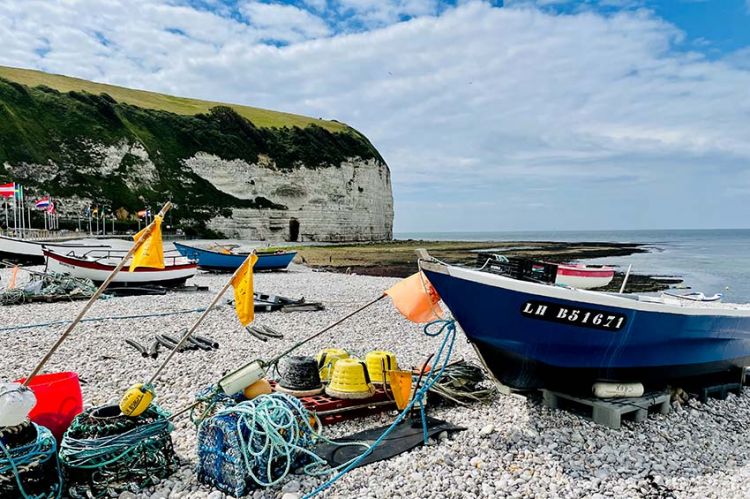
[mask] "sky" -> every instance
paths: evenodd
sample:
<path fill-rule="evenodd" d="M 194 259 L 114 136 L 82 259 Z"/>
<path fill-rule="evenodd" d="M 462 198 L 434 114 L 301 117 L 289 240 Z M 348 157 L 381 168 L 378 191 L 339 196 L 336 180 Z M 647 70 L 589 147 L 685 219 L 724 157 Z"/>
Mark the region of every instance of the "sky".
<path fill-rule="evenodd" d="M 392 172 L 396 232 L 453 231 L 702 228 L 750 228 L 750 0 L 491 0 L 106 0 L 3 0 L 0 4 L 0 64 L 39 69 L 103 82 L 184 96 L 244 104 L 343 121 L 363 132 L 383 155 Z"/>

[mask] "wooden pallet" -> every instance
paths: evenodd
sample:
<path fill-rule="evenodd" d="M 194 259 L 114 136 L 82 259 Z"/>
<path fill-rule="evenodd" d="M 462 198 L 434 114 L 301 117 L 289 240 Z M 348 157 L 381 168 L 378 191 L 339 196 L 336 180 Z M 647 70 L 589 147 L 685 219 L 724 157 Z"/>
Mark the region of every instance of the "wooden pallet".
<path fill-rule="evenodd" d="M 319 395 L 299 398 L 306 409 L 317 414 L 323 425 L 330 425 L 343 421 L 388 410 L 396 407 L 395 402 L 385 391 L 382 385 L 375 385 L 375 392 L 372 397 L 365 399 L 342 399 L 331 397 L 323 393 Z M 276 382 L 271 380 L 271 386 L 275 386 Z"/>
<path fill-rule="evenodd" d="M 544 405 L 549 408 L 554 409 L 564 408 L 564 406 L 573 406 L 590 410 L 592 420 L 597 423 L 613 429 L 620 429 L 623 416 L 633 415 L 635 423 L 645 421 L 649 411 L 653 409 L 664 415 L 669 414 L 671 408 L 669 392 L 653 392 L 645 394 L 641 397 L 632 398 L 603 399 L 591 397 L 580 397 L 550 390 L 542 389 Z"/>

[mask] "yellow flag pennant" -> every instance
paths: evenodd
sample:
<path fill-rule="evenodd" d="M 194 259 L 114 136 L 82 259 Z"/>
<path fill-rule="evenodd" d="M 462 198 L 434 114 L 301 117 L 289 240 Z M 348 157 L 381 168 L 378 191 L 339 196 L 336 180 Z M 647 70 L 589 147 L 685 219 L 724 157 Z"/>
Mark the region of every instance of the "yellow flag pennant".
<path fill-rule="evenodd" d="M 246 326 L 254 320 L 254 300 L 253 277 L 253 268 L 258 259 L 254 251 L 245 261 L 238 270 L 233 277 L 231 283 L 234 289 L 235 308 L 238 317 L 243 326 Z"/>
<path fill-rule="evenodd" d="M 132 273 L 137 267 L 144 267 L 161 269 L 165 268 L 164 262 L 163 247 L 161 230 L 162 216 L 155 216 L 153 223 L 153 229 L 150 234 L 133 256 L 129 269 Z M 148 229 L 148 226 L 132 237 L 137 242 Z"/>

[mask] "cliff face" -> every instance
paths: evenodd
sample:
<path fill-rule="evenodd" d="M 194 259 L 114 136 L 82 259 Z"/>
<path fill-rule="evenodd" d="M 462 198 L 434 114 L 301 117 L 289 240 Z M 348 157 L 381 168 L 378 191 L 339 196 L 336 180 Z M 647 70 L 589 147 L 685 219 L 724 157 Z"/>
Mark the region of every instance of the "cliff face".
<path fill-rule="evenodd" d="M 117 101 L 106 93 L 62 92 L 46 87 L 29 87 L 0 77 L 0 181 L 17 181 L 34 194 L 51 194 L 69 228 L 77 227 L 77 218 L 90 206 L 121 214 L 118 230 L 138 225 L 133 214 L 147 206 L 155 208 L 170 198 L 175 205 L 170 223 L 192 234 L 268 240 L 363 241 L 391 239 L 393 210 L 389 168 L 365 136 L 341 123 L 312 121 L 301 127 L 260 127 L 228 106 L 216 106 L 206 113 L 191 115 L 138 107 Z"/>
<path fill-rule="evenodd" d="M 194 173 L 207 180 L 218 190 L 239 199 L 252 199 L 262 196 L 286 209 L 271 208 L 259 209 L 238 208 L 233 210 L 232 217 L 216 216 L 206 223 L 209 228 L 235 238 L 270 240 L 328 241 L 368 241 L 390 239 L 392 235 L 393 208 L 389 170 L 384 163 L 375 159 L 366 160 L 352 159 L 343 162 L 334 168 L 313 169 L 303 166 L 289 170 L 279 170 L 266 157 L 254 165 L 241 160 L 227 161 L 213 155 L 201 153 L 184 161 Z"/>

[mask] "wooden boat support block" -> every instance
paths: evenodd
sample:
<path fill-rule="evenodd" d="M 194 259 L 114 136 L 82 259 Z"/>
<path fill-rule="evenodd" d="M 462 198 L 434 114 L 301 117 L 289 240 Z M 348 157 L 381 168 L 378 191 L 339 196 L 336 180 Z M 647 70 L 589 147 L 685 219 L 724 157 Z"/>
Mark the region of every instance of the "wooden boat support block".
<path fill-rule="evenodd" d="M 620 429 L 623 415 L 633 415 L 635 422 L 641 422 L 645 420 L 650 410 L 656 411 L 664 415 L 669 414 L 671 408 L 669 392 L 653 392 L 645 394 L 641 397 L 631 398 L 603 399 L 591 397 L 580 397 L 544 389 L 542 388 L 543 402 L 546 407 L 553 409 L 561 409 L 567 407 L 583 408 L 591 411 L 591 418 L 595 422 L 613 429 Z"/>

